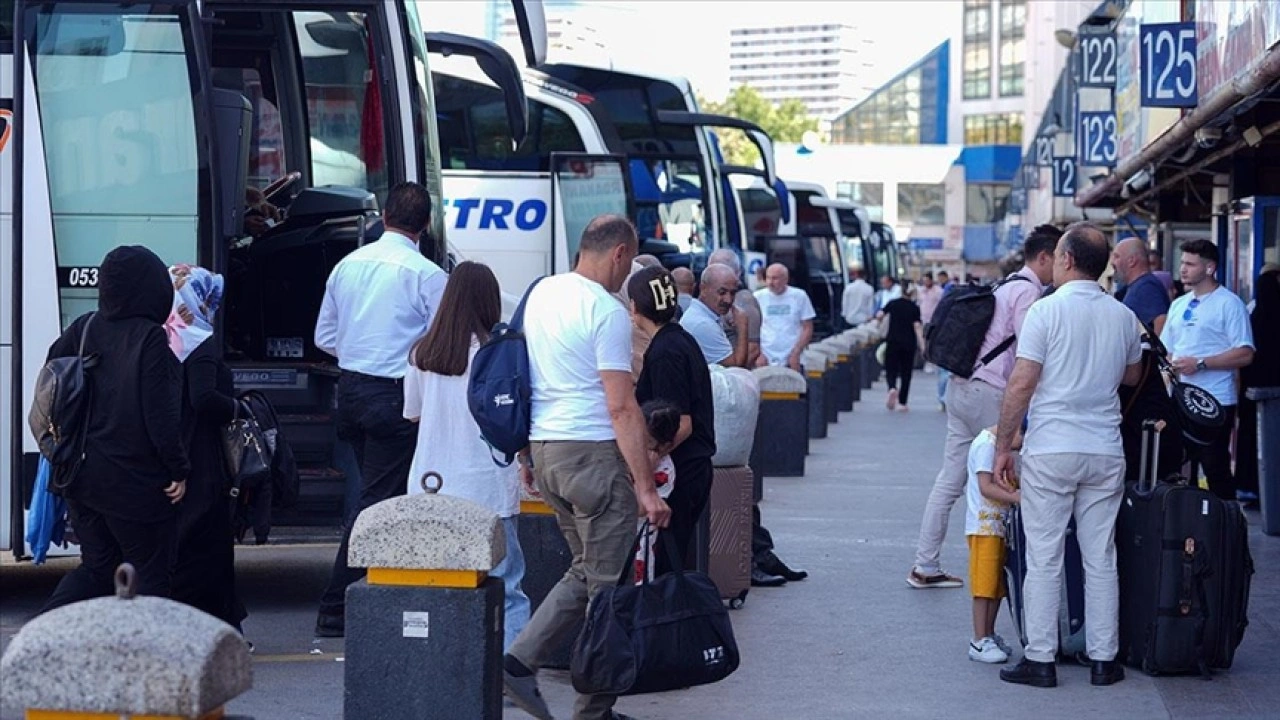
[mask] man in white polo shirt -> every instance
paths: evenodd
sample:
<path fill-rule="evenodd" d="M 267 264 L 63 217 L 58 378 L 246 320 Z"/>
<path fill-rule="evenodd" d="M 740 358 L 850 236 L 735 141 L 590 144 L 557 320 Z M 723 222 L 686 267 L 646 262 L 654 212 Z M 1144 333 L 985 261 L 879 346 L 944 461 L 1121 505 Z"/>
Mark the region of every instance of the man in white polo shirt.
<path fill-rule="evenodd" d="M 1014 369 L 1008 382 L 1000 413 L 994 470 L 996 479 L 1012 489 L 1017 483 L 1011 443 L 1025 415 L 1029 421 L 1022 451 L 1021 511 L 1026 537 L 1027 572 L 1023 586 L 1027 643 L 1021 663 L 1001 671 L 1003 681 L 1040 687 L 1056 687 L 1055 655 L 1058 645 L 1060 593 L 1067 519 L 1075 518 L 1085 574 L 1086 649 L 1092 662 L 1091 683 L 1106 686 L 1123 679 L 1123 670 L 1115 660 L 1118 649 L 1118 581 L 1114 537 L 1115 523 L 1123 492 L 1125 463 L 1119 426 L 1121 418 L 1118 385 L 1136 385 L 1141 376 L 1141 345 L 1137 321 L 1130 310 L 1104 292 L 1097 282 L 1109 263 L 1110 251 L 1106 237 L 1090 222 L 1070 225 L 1054 253 L 1054 294 L 1030 307 L 1022 326 Z"/>
<path fill-rule="evenodd" d="M 745 366 L 748 348 L 748 337 L 746 333 L 735 334 L 736 345 L 730 342 L 722 324 L 721 317 L 728 317 L 732 323 L 736 315 L 734 305 L 738 284 L 737 277 L 731 268 L 721 264 L 710 264 L 702 271 L 699 296 L 691 302 L 679 321 L 683 328 L 694 337 L 709 364 L 718 363 L 727 367 L 740 367 Z"/>
<path fill-rule="evenodd" d="M 1179 277 L 1189 292 L 1177 298 L 1171 305 L 1161 338 L 1182 381 L 1202 388 L 1212 394 L 1224 408 L 1226 420 L 1208 446 L 1201 447 L 1191 444 L 1189 448 L 1203 468 L 1211 491 L 1220 498 L 1234 500 L 1236 488 L 1231 465 L 1230 440 L 1235 423 L 1237 399 L 1236 371 L 1252 362 L 1255 348 L 1248 310 L 1239 297 L 1217 283 L 1215 276 L 1219 260 L 1218 249 L 1211 241 L 1201 239 L 1183 243 Z"/>
<path fill-rule="evenodd" d="M 801 289 L 789 286 L 789 269 L 782 264 L 774 263 L 765 270 L 767 287 L 757 291 L 755 295 L 761 307 L 762 315 L 761 344 L 762 354 L 758 364 L 789 367 L 797 372 L 801 371 L 800 356 L 812 336 L 814 319 L 816 314 L 808 295 Z"/>

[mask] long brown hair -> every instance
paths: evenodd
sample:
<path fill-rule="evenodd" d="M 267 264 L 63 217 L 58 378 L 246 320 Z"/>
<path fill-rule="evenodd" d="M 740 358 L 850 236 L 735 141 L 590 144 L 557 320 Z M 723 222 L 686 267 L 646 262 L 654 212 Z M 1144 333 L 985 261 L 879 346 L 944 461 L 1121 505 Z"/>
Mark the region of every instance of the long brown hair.
<path fill-rule="evenodd" d="M 484 264 L 467 261 L 459 264 L 450 274 L 440 305 L 436 312 L 430 329 L 414 346 L 411 352 L 412 363 L 420 370 L 447 376 L 458 376 L 466 374 L 473 335 L 484 341 L 501 318 L 501 298 L 498 281 L 492 271 Z"/>

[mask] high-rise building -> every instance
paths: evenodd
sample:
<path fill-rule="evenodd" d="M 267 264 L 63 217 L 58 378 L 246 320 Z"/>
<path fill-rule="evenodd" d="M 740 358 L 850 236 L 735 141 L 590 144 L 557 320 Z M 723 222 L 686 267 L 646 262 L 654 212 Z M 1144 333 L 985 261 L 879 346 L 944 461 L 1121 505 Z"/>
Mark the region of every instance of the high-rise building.
<path fill-rule="evenodd" d="M 812 116 L 828 120 L 857 100 L 858 88 L 854 70 L 861 61 L 859 50 L 868 44 L 866 40 L 858 37 L 853 27 L 836 23 L 811 24 L 765 27 L 743 27 L 730 30 L 730 86 L 748 85 L 774 104 L 791 99 L 802 101 Z"/>

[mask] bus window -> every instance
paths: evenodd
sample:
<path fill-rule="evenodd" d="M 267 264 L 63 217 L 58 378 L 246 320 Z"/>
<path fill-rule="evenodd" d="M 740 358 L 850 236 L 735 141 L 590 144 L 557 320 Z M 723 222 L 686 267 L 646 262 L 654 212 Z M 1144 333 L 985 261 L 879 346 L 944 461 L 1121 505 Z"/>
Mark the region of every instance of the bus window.
<path fill-rule="evenodd" d="M 302 81 L 305 87 L 307 123 L 310 133 L 311 173 L 313 186 L 340 185 L 366 188 L 385 201 L 389 187 L 386 152 L 387 146 L 378 71 L 371 66 L 372 43 L 365 14 L 356 12 L 298 12 L 293 15 L 297 51 L 301 59 Z"/>
<path fill-rule="evenodd" d="M 583 152 L 585 146 L 576 127 L 566 114 L 544 103 L 529 99 L 529 131 L 522 145 L 513 149 L 511 133 L 501 90 L 492 86 L 437 72 L 433 79 L 438 104 L 440 144 L 449 169 L 464 169 L 547 172 L 551 169 L 551 152 Z"/>
<path fill-rule="evenodd" d="M 558 159 L 558 164 L 554 171 L 555 186 L 563 216 L 567 246 L 566 265 L 571 268 L 577 255 L 581 235 L 590 221 L 601 214 L 612 214 L 626 216 L 628 211 L 626 182 L 623 167 L 618 159 L 565 156 Z"/>
<path fill-rule="evenodd" d="M 193 98 L 190 39 L 192 31 L 183 15 L 150 10 L 148 5 L 98 5 L 57 3 L 38 5 L 28 11 L 27 20 L 35 38 L 31 60 L 40 114 L 58 268 L 60 311 L 63 325 L 97 306 L 97 266 L 109 250 L 121 244 L 145 245 L 167 263 L 199 261 L 199 198 L 210 191 L 202 187 Z"/>

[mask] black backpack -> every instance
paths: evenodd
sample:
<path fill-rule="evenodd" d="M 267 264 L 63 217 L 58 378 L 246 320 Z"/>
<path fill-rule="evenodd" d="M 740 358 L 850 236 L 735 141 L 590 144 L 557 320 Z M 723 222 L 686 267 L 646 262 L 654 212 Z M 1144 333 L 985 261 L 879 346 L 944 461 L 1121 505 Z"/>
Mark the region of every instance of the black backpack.
<path fill-rule="evenodd" d="M 28 422 L 41 454 L 50 464 L 53 470 L 49 486 L 51 491 L 60 494 L 70 486 L 83 462 L 92 395 L 92 387 L 89 372 L 97 363 L 97 354 L 85 355 L 85 344 L 88 332 L 96 313 L 91 313 L 81 329 L 77 355 L 50 359 L 42 368 L 37 376 L 33 403 L 28 414 Z"/>
<path fill-rule="evenodd" d="M 523 331 L 524 310 L 529 297 L 542 278 L 538 278 L 527 290 L 509 323 L 499 323 L 493 329 L 489 338 L 476 352 L 469 375 L 468 402 L 470 411 L 481 432 L 483 439 L 495 450 L 503 455 L 503 459 L 493 456 L 494 462 L 503 467 L 509 466 L 519 451 L 528 445 L 531 423 L 531 376 L 526 341 Z"/>
<path fill-rule="evenodd" d="M 995 314 L 996 306 L 995 290 L 1007 283 L 1017 280 L 1030 281 L 1026 277 L 1014 274 L 990 286 L 972 284 L 956 287 L 941 299 L 925 331 L 926 345 L 926 360 L 962 378 L 969 379 L 978 366 L 988 364 L 1008 349 L 1016 341 L 1016 335 L 1010 335 L 983 357 L 977 357 Z"/>

